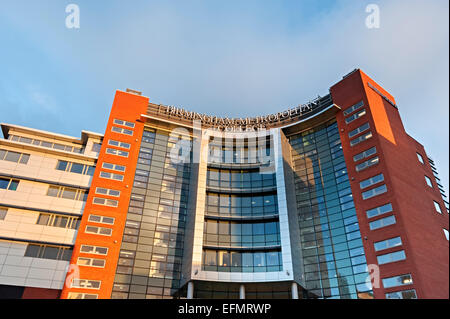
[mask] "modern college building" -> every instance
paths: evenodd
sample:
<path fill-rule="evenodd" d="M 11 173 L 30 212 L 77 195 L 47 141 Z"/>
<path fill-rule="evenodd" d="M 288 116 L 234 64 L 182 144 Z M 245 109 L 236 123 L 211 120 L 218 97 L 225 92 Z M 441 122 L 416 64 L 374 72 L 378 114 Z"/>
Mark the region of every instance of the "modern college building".
<path fill-rule="evenodd" d="M 449 298 L 449 226 L 448 204 L 433 161 L 427 155 L 423 146 L 405 132 L 394 97 L 360 70 L 355 70 L 331 87 L 328 95 L 278 113 L 252 118 L 229 119 L 195 113 L 174 107 L 154 104 L 135 90 L 117 91 L 104 135 L 82 131 L 81 139 L 2 123 L 4 139 L 0 141 L 0 298 L 120 299 L 199 298 L 340 298 L 344 299 L 425 298 Z"/>

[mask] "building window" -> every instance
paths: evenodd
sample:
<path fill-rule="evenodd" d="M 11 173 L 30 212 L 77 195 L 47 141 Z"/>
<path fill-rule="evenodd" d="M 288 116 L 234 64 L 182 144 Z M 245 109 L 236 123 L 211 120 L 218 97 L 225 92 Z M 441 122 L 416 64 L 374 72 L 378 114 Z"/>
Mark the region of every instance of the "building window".
<path fill-rule="evenodd" d="M 204 244 L 208 246 L 221 246 L 225 238 L 227 238 L 227 242 L 232 245 L 251 247 L 266 246 L 276 246 L 280 245 L 280 234 L 278 222 L 271 221 L 269 222 L 242 223 L 226 221 L 206 220 L 205 223 L 205 231 Z"/>
<path fill-rule="evenodd" d="M 378 242 L 374 243 L 374 245 L 375 251 L 379 251 L 395 247 L 403 245 L 402 244 L 401 237 L 396 237 L 394 238 L 393 238 Z"/>
<path fill-rule="evenodd" d="M 81 253 L 99 255 L 107 255 L 108 251 L 108 248 L 104 247 L 95 246 L 89 245 L 81 245 L 80 250 Z"/>
<path fill-rule="evenodd" d="M 356 171 L 359 172 L 366 169 L 379 163 L 379 156 L 372 158 L 355 166 Z"/>
<path fill-rule="evenodd" d="M 100 177 L 102 178 L 115 180 L 119 181 L 123 181 L 124 177 L 123 175 L 119 174 L 115 174 L 107 172 L 101 171 L 100 173 Z"/>
<path fill-rule="evenodd" d="M 369 139 L 373 136 L 372 133 L 373 132 L 368 132 L 363 135 L 359 136 L 359 137 L 354 139 L 350 141 L 350 146 L 354 146 Z"/>
<path fill-rule="evenodd" d="M 104 198 L 94 197 L 93 200 L 93 204 L 105 206 L 114 207 L 118 207 L 118 202 L 117 200 L 113 200 Z"/>
<path fill-rule="evenodd" d="M 106 236 L 111 236 L 112 234 L 112 229 L 108 228 L 93 226 L 86 226 L 85 233 L 92 234 L 94 234 Z"/>
<path fill-rule="evenodd" d="M 114 119 L 113 123 L 118 125 L 125 126 L 130 128 L 134 128 L 135 127 L 135 123 L 121 120 L 117 119 Z"/>
<path fill-rule="evenodd" d="M 386 299 L 417 299 L 416 291 L 414 289 L 412 290 L 408 290 L 395 292 L 387 293 L 386 295 Z"/>
<path fill-rule="evenodd" d="M 356 129 L 348 133 L 349 138 L 351 138 L 369 129 L 370 128 L 370 124 L 367 122 Z"/>
<path fill-rule="evenodd" d="M 276 178 L 275 174 L 262 174 L 257 170 L 230 170 L 220 169 L 222 170 L 210 169 L 208 167 L 207 176 L 207 185 L 213 188 L 221 187 L 222 188 L 247 189 L 255 188 L 272 187 L 276 186 Z"/>
<path fill-rule="evenodd" d="M 203 258 L 202 269 L 206 271 L 215 271 L 248 272 L 282 271 L 282 259 L 281 252 L 277 251 L 271 251 L 261 252 L 257 251 L 249 252 L 233 251 L 211 250 L 207 249 L 203 251 Z"/>
<path fill-rule="evenodd" d="M 101 283 L 102 282 L 97 280 L 77 279 L 73 279 L 71 286 L 71 288 L 93 289 L 97 289 L 96 290 L 100 289 Z"/>
<path fill-rule="evenodd" d="M 79 224 L 81 220 L 77 217 L 63 216 L 62 215 L 50 214 L 41 213 L 39 216 L 36 224 L 46 226 L 57 227 L 61 228 L 74 229 L 78 229 Z"/>
<path fill-rule="evenodd" d="M 432 188 L 433 187 L 431 179 L 427 176 L 425 174 L 425 179 L 428 186 Z"/>
<path fill-rule="evenodd" d="M 24 257 L 29 257 L 45 259 L 59 260 L 70 261 L 72 254 L 72 248 L 65 247 L 59 246 L 55 246 L 40 244 L 28 244 L 25 253 Z"/>
<path fill-rule="evenodd" d="M 110 196 L 115 197 L 120 197 L 121 192 L 116 190 L 110 189 L 105 188 L 97 187 L 95 193 L 98 194 Z"/>
<path fill-rule="evenodd" d="M 95 171 L 95 166 L 86 165 L 82 164 L 59 160 L 56 167 L 57 170 L 69 172 L 79 174 L 93 176 Z"/>
<path fill-rule="evenodd" d="M 440 209 L 440 204 L 435 201 L 432 202 L 434 202 L 435 210 L 440 214 L 442 214 L 441 207 Z"/>
<path fill-rule="evenodd" d="M 79 257 L 77 261 L 77 265 L 90 267 L 103 268 L 105 267 L 106 260 L 102 259 L 91 258 L 83 257 Z"/>
<path fill-rule="evenodd" d="M 133 131 L 132 130 L 124 129 L 126 128 L 121 128 L 113 126 L 111 130 L 113 132 L 117 133 L 131 136 L 133 135 Z"/>
<path fill-rule="evenodd" d="M 365 115 L 366 114 L 366 110 L 364 109 L 352 115 L 345 119 L 346 124 L 348 124 L 361 117 Z"/>
<path fill-rule="evenodd" d="M 92 152 L 99 153 L 101 150 L 102 144 L 100 143 L 93 143 L 92 148 Z"/>
<path fill-rule="evenodd" d="M 109 140 L 108 143 L 108 145 L 122 148 L 129 149 L 130 149 L 131 145 L 128 143 L 126 143 L 114 140 Z"/>
<path fill-rule="evenodd" d="M 449 231 L 447 229 L 443 229 L 444 233 L 445 236 L 448 241 L 449 241 Z"/>
<path fill-rule="evenodd" d="M 379 265 L 395 262 L 405 260 L 406 258 L 406 256 L 404 250 L 400 250 L 395 252 L 377 256 L 377 260 Z"/>
<path fill-rule="evenodd" d="M 1 207 L 0 208 L 0 220 L 4 220 L 7 214 L 8 210 L 7 208 Z"/>
<path fill-rule="evenodd" d="M 416 153 L 419 161 L 421 164 L 424 164 L 424 161 L 422 155 L 418 153 Z"/>
<path fill-rule="evenodd" d="M 10 135 L 8 139 L 14 141 L 29 144 L 36 146 L 42 146 L 40 147 L 50 148 L 63 151 L 77 153 L 83 153 L 83 149 L 80 147 L 78 147 L 54 143 L 48 141 L 44 141 L 36 139 L 34 139 L 12 135 Z"/>
<path fill-rule="evenodd" d="M 350 114 L 364 106 L 364 102 L 362 101 L 360 101 L 360 102 L 350 107 L 343 111 L 343 115 L 346 116 Z"/>
<path fill-rule="evenodd" d="M 380 174 L 366 180 L 361 181 L 360 184 L 360 188 L 363 189 L 364 189 L 373 185 L 380 182 L 384 181 L 384 175 L 382 174 Z"/>
<path fill-rule="evenodd" d="M 68 299 L 98 299 L 98 295 L 97 294 L 93 294 L 81 293 L 70 292 L 68 295 Z"/>
<path fill-rule="evenodd" d="M 129 153 L 125 151 L 117 150 L 118 149 L 107 148 L 106 151 L 107 155 L 108 154 L 124 157 L 127 158 L 129 155 Z"/>
<path fill-rule="evenodd" d="M 47 196 L 49 196 L 67 199 L 73 200 L 86 201 L 88 194 L 85 190 L 82 190 L 68 187 L 58 186 L 49 186 L 47 193 Z"/>
<path fill-rule="evenodd" d="M 12 191 L 16 191 L 19 184 L 19 180 L 17 180 L 6 178 L 0 178 L 0 189 L 10 190 Z"/>
<path fill-rule="evenodd" d="M 354 156 L 353 158 L 354 162 L 356 162 L 368 157 L 372 155 L 376 154 L 377 150 L 376 151 L 376 147 L 373 147 L 369 149 Z"/>
<path fill-rule="evenodd" d="M 398 287 L 413 284 L 412 276 L 410 274 L 406 274 L 404 275 L 396 276 L 382 279 L 384 289 L 395 287 Z"/>
<path fill-rule="evenodd" d="M 114 164 L 104 162 L 102 165 L 102 168 L 110 170 L 113 170 L 121 172 L 125 172 L 125 166 Z"/>
<path fill-rule="evenodd" d="M 5 150 L 0 149 L 0 160 L 10 161 L 11 162 L 23 164 L 27 164 L 30 156 L 29 154 L 20 153 L 11 151 Z"/>
<path fill-rule="evenodd" d="M 111 217 L 102 216 L 94 215 L 89 215 L 89 220 L 90 222 L 106 224 L 111 225 L 115 224 L 114 223 L 115 219 Z"/>
<path fill-rule="evenodd" d="M 386 185 L 382 185 L 378 187 L 377 187 L 362 193 L 362 196 L 363 200 L 367 200 L 368 199 L 382 194 L 387 192 L 387 188 Z"/>
<path fill-rule="evenodd" d="M 369 223 L 370 230 L 375 230 L 381 228 L 395 224 L 396 222 L 395 216 L 392 215 Z"/>
<path fill-rule="evenodd" d="M 144 130 L 142 138 L 142 141 L 150 144 L 154 144 L 155 140 L 156 133 L 154 131 L 150 131 Z"/>

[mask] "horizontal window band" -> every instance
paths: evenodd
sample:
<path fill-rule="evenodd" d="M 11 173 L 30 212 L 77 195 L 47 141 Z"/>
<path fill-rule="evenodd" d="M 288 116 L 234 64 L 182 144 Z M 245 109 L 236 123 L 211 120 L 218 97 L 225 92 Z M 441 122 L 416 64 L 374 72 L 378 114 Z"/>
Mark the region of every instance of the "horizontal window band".
<path fill-rule="evenodd" d="M 251 216 L 227 216 L 211 215 L 207 213 L 205 215 L 205 220 L 213 220 L 232 221 L 236 221 L 246 223 L 252 223 L 256 221 L 262 220 L 267 221 L 275 220 L 279 220 L 279 216 L 278 214 Z"/>
<path fill-rule="evenodd" d="M 34 244 L 45 245 L 60 246 L 68 248 L 73 248 L 74 246 L 73 244 L 69 244 L 59 243 L 44 241 L 33 240 L 27 239 L 15 238 L 0 236 L 0 240 L 17 242 L 19 243 Z"/>
<path fill-rule="evenodd" d="M 206 191 L 211 193 L 230 194 L 254 194 L 267 193 L 271 193 L 276 192 L 277 188 L 276 186 L 265 187 L 251 188 L 240 189 L 236 188 L 224 188 L 218 187 L 206 186 Z"/>
<path fill-rule="evenodd" d="M 82 217 L 82 213 L 78 214 L 65 212 L 56 211 L 43 209 L 38 208 L 28 207 L 16 205 L 6 204 L 0 203 L 0 207 L 2 207 L 16 209 L 31 211 L 42 213 L 54 214 L 67 216 L 74 217 Z"/>
<path fill-rule="evenodd" d="M 249 251 L 247 252 L 254 251 L 281 251 L 281 245 L 269 246 L 259 246 L 247 247 L 227 246 L 219 246 L 203 245 L 203 249 L 212 250 L 216 250 L 237 251 Z"/>
<path fill-rule="evenodd" d="M 11 179 L 22 180 L 43 183 L 58 186 L 68 187 L 73 188 L 85 190 L 89 190 L 91 188 L 89 187 L 88 187 L 77 185 L 62 183 L 51 181 L 40 179 L 27 177 L 15 175 L 0 173 L 0 177 L 13 178 Z"/>
<path fill-rule="evenodd" d="M 264 168 L 264 166 L 259 163 L 222 163 L 208 162 L 207 166 L 209 167 L 207 168 L 227 169 L 237 169 L 235 170 L 244 169 L 255 169 Z"/>
<path fill-rule="evenodd" d="M 25 150 L 29 149 L 37 151 L 44 153 L 47 153 L 59 155 L 63 155 L 67 157 L 83 160 L 92 161 L 94 164 L 97 159 L 97 157 L 90 156 L 83 153 L 78 153 L 65 151 L 31 144 L 15 141 L 9 140 L 3 139 L 5 140 L 0 140 L 0 145 L 4 145 L 11 146 L 17 148 L 18 146 Z"/>

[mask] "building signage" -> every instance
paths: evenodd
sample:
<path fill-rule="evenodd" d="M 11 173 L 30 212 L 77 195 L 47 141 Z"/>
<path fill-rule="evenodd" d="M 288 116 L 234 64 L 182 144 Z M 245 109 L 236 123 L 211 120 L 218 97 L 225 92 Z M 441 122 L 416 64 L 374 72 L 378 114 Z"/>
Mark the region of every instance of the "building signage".
<path fill-rule="evenodd" d="M 297 107 L 291 108 L 285 111 L 263 116 L 240 118 L 224 118 L 202 114 L 173 106 L 160 106 L 159 112 L 168 116 L 192 121 L 196 120 L 207 126 L 222 130 L 243 131 L 256 130 L 261 128 L 265 128 L 271 125 L 287 120 L 295 119 L 312 112 L 321 105 L 320 97 L 306 104 L 298 105 Z"/>

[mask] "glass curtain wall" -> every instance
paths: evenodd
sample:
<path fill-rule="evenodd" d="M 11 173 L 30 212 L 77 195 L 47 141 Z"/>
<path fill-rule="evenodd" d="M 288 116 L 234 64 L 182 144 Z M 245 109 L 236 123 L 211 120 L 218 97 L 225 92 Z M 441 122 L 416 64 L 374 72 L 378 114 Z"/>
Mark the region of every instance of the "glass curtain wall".
<path fill-rule="evenodd" d="M 365 284 L 368 276 L 366 261 L 347 171 L 336 121 L 333 120 L 325 124 L 304 132 L 288 137 L 292 148 L 292 160 L 294 168 L 294 177 L 297 207 L 298 212 L 306 287 L 310 294 L 322 298 L 339 298 L 352 299 L 373 297 L 371 284 Z"/>
<path fill-rule="evenodd" d="M 173 139 L 165 131 L 146 128 L 143 135 L 129 207 L 112 295 L 112 299 L 137 299 L 172 298 L 178 289 L 181 276 L 181 267 L 183 252 L 183 242 L 189 192 L 190 163 L 175 164 L 171 159 L 171 151 L 178 139 Z"/>
<path fill-rule="evenodd" d="M 242 139 L 234 139 L 232 143 L 210 143 L 207 176 L 207 198 L 204 227 L 203 256 L 202 269 L 206 271 L 233 272 L 270 272 L 282 270 L 281 249 L 275 172 L 260 169 L 260 153 L 273 158 L 273 142 L 269 134 L 266 139 L 262 149 L 255 145 L 249 145 L 248 140 Z"/>

